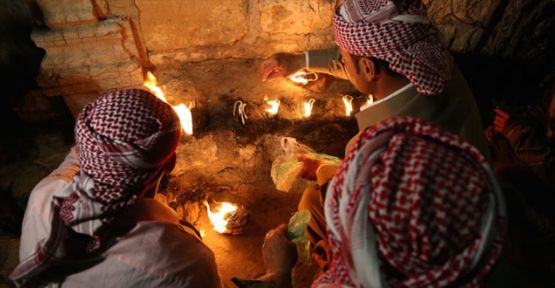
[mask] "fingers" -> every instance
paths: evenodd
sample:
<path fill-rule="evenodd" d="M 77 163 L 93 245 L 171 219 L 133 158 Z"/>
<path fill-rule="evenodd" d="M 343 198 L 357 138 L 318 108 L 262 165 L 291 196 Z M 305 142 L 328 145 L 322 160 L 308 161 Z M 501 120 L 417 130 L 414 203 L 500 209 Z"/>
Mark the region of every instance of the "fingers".
<path fill-rule="evenodd" d="M 498 107 L 496 107 L 495 110 L 494 110 L 497 115 L 495 116 L 499 116 L 503 118 L 507 118 L 507 120 L 510 116 L 507 112 Z"/>
<path fill-rule="evenodd" d="M 278 63 L 278 61 L 275 56 L 270 57 L 272 58 L 266 60 L 261 63 L 261 68 L 260 72 L 262 81 L 266 81 L 274 78 L 284 76 L 286 72 L 284 68 Z"/>

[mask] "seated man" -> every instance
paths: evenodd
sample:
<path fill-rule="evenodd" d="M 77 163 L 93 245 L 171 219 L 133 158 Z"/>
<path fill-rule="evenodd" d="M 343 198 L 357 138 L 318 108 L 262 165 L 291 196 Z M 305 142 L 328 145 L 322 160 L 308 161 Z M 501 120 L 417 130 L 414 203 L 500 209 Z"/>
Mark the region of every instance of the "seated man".
<path fill-rule="evenodd" d="M 507 254 L 512 261 L 524 275 L 532 287 L 553 287 L 555 283 L 553 276 L 555 271 L 555 211 L 552 206 L 555 201 L 555 139 L 553 133 L 555 129 L 555 86 L 554 84 L 539 104 L 530 107 L 524 112 L 510 114 L 497 107 L 495 120 L 488 130 L 494 157 L 494 170 L 504 191 L 507 200 L 507 204 L 510 208 L 509 213 L 510 224 L 509 229 L 511 244 Z"/>
<path fill-rule="evenodd" d="M 76 145 L 59 168 L 37 184 L 30 196 L 23 223 L 20 251 L 20 263 L 9 277 L 19 286 L 118 287 L 221 287 L 213 253 L 203 243 L 192 226 L 184 226 L 171 208 L 153 199 L 162 176 L 172 170 L 175 164 L 175 153 L 181 134 L 180 122 L 173 109 L 150 93 L 142 90 L 121 90 L 102 96 L 86 106 L 78 117 L 75 130 Z"/>
<path fill-rule="evenodd" d="M 337 75 L 348 78 L 359 91 L 373 95 L 376 101 L 355 115 L 360 131 L 385 119 L 395 116 L 410 116 L 432 122 L 458 135 L 476 147 L 489 160 L 489 149 L 484 134 L 478 109 L 470 89 L 459 70 L 455 67 L 450 54 L 439 42 L 436 37 L 437 32 L 425 16 L 425 8 L 419 1 L 359 0 L 348 0 L 337 7 L 333 19 L 333 31 L 340 55 L 329 60 L 333 53 L 326 51 L 308 52 L 307 68 L 316 71 L 341 72 Z M 313 187 L 306 190 L 299 205 L 299 210 L 308 209 L 313 210 L 313 219 L 309 225 L 309 237 L 314 245 L 325 237 L 325 225 L 322 205 L 324 200 L 320 192 Z M 263 78 L 271 77 L 275 74 L 284 75 L 298 68 L 296 62 L 286 61 L 287 65 L 280 65 L 283 56 L 270 58 L 262 64 Z M 321 187 L 334 173 L 334 167 L 321 167 L 318 180 Z M 357 138 L 355 136 L 346 147 L 346 155 Z"/>
<path fill-rule="evenodd" d="M 325 200 L 325 218 L 327 226 L 327 241 L 331 255 L 331 261 L 324 274 L 315 281 L 312 287 L 479 287 L 497 261 L 502 249 L 507 221 L 503 196 L 488 163 L 478 150 L 460 137 L 446 131 L 431 123 L 411 117 L 395 117 L 384 121 L 363 131 L 330 183 Z M 281 227 L 268 233 L 263 248 L 265 259 L 274 275 L 281 275 L 280 283 L 285 283 L 295 262 L 291 259 L 295 255 L 284 235 L 285 229 Z"/>
<path fill-rule="evenodd" d="M 425 15 L 425 7 L 417 0 L 347 0 L 336 9 L 333 20 L 333 30 L 335 41 L 339 48 L 309 51 L 304 55 L 277 54 L 261 64 L 262 79 L 265 80 L 280 76 L 287 76 L 301 69 L 332 74 L 339 78 L 350 80 L 360 92 L 373 95 L 375 102 L 355 115 L 360 131 L 389 117 L 405 115 L 419 118 L 433 122 L 461 136 L 476 147 L 489 159 L 489 152 L 477 106 L 470 90 L 463 76 L 455 65 L 449 52 L 443 48 L 435 36 L 437 32 Z"/>

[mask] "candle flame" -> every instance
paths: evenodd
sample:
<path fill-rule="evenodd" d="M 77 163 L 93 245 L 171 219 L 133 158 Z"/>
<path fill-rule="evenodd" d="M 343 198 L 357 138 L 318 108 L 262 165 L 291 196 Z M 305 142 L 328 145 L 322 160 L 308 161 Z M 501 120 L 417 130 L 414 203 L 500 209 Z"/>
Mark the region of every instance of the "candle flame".
<path fill-rule="evenodd" d="M 374 101 L 373 94 L 369 94 L 368 96 L 367 105 L 370 106 Z"/>
<path fill-rule="evenodd" d="M 193 127 L 192 114 L 190 110 L 193 105 L 188 106 L 184 104 L 180 104 L 176 106 L 170 104 L 178 115 L 183 131 L 188 135 L 193 135 Z M 153 73 L 152 74 L 149 70 L 146 75 L 146 78 L 143 84 L 143 86 L 150 90 L 153 94 L 161 100 L 169 104 L 164 92 L 158 85 L 157 80 Z"/>
<path fill-rule="evenodd" d="M 290 80 L 295 83 L 304 86 L 308 84 L 309 82 L 313 81 L 317 81 L 319 77 L 317 73 L 309 72 L 302 70 L 297 72 L 290 76 L 289 77 Z"/>
<path fill-rule="evenodd" d="M 362 111 L 368 108 L 372 105 L 374 101 L 373 96 L 371 93 L 369 96 L 368 94 L 368 98 L 367 102 L 360 107 L 360 111 Z"/>
<path fill-rule="evenodd" d="M 307 85 L 309 82 L 309 80 L 302 76 L 304 76 L 310 74 L 304 71 L 299 71 L 289 77 L 289 79 L 295 83 L 297 83 L 303 85 Z"/>
<path fill-rule="evenodd" d="M 278 113 L 280 104 L 280 100 L 278 99 L 274 100 L 267 100 L 266 103 L 272 107 L 265 109 L 265 111 L 266 111 L 272 115 L 276 115 Z"/>
<path fill-rule="evenodd" d="M 308 102 L 301 103 L 303 104 L 304 112 L 304 117 L 307 118 L 311 116 L 313 105 L 315 103 L 315 99 L 311 98 Z"/>
<path fill-rule="evenodd" d="M 353 110 L 352 105 L 353 97 L 349 95 L 344 95 L 343 98 L 343 102 L 345 106 L 345 110 L 346 116 L 351 116 Z"/>
<path fill-rule="evenodd" d="M 213 226 L 213 230 L 219 233 L 224 233 L 227 229 L 227 225 L 229 221 L 229 217 L 238 209 L 237 205 L 227 202 L 222 202 L 218 204 L 215 208 L 216 212 L 212 212 L 209 204 L 205 200 L 204 205 L 206 206 L 207 210 L 208 217 Z"/>

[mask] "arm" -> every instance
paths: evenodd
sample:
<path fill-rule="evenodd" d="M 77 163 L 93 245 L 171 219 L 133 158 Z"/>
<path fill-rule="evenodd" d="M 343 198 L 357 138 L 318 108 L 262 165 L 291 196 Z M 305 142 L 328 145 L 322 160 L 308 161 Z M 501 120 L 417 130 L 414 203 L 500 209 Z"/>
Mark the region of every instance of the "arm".
<path fill-rule="evenodd" d="M 341 79 L 348 79 L 338 47 L 328 48 L 329 49 L 312 50 L 308 51 L 303 54 L 293 54 L 281 53 L 273 55 L 268 59 L 261 63 L 261 78 L 264 81 L 279 77 L 287 77 L 302 69 L 306 69 L 312 72 L 323 73 L 331 75 Z"/>
<path fill-rule="evenodd" d="M 532 121 L 535 119 L 525 119 L 531 117 L 527 117 L 522 119 L 517 119 L 507 122 L 506 126 L 500 131 L 509 141 L 517 158 L 529 166 L 545 180 L 553 186 L 555 183 L 555 157 L 552 146 L 546 135 L 547 131 L 538 121 Z"/>
<path fill-rule="evenodd" d="M 341 55 L 337 46 L 331 48 L 325 49 L 316 50 L 312 50 L 305 52 L 306 62 L 306 69 L 313 72 L 329 74 L 338 78 L 348 80 Z"/>
<path fill-rule="evenodd" d="M 68 196 L 71 190 L 70 184 L 74 175 L 78 174 L 79 168 L 76 151 L 73 147 L 60 166 L 49 175 L 40 181 L 34 188 L 28 201 L 26 210 L 22 225 L 22 233 L 19 254 L 21 260 L 34 253 L 38 241 L 48 236 L 50 232 L 50 227 L 51 223 L 50 219 L 52 206 L 51 203 L 53 196 L 63 197 Z"/>
<path fill-rule="evenodd" d="M 287 225 L 283 224 L 274 229 L 269 231 L 266 235 L 262 249 L 264 262 L 266 269 L 266 274 L 256 280 L 243 280 L 235 278 L 232 280 L 237 287 L 246 288 L 292 288 L 292 270 L 297 260 L 297 253 L 295 245 L 287 239 L 286 235 Z"/>

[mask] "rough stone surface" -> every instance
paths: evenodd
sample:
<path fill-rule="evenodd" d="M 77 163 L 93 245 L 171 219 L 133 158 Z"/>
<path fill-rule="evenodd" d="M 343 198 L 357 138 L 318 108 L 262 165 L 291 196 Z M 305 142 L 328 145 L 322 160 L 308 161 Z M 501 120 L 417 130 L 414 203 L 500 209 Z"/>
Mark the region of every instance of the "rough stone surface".
<path fill-rule="evenodd" d="M 442 40 L 449 49 L 454 52 L 472 54 L 481 54 L 486 56 L 513 59 L 534 60 L 541 63 L 549 58 L 548 54 L 553 53 L 549 46 L 553 41 L 553 30 L 555 26 L 555 2 L 547 0 L 512 0 L 508 1 L 494 0 L 481 1 L 475 0 L 422 0 L 428 9 L 428 16 L 440 31 Z"/>
<path fill-rule="evenodd" d="M 37 0 L 37 3 L 41 9 L 46 25 L 52 28 L 68 25 L 72 25 L 89 22 L 93 22 L 97 21 L 97 17 L 94 4 L 91 0 Z"/>
<path fill-rule="evenodd" d="M 259 1 L 260 9 L 260 20 L 263 32 L 267 34 L 285 34 L 292 35 L 315 34 L 329 34 L 331 31 L 331 22 L 333 7 L 333 3 L 317 0 L 300 1 L 278 0 L 268 0 L 266 1 Z"/>
<path fill-rule="evenodd" d="M 98 23 L 85 26 L 72 26 L 54 30 L 35 31 L 32 36 L 36 43 L 47 51 L 47 55 L 42 64 L 38 82 L 45 94 L 50 96 L 92 93 L 97 93 L 114 88 L 130 87 L 142 83 L 143 79 L 139 55 L 128 20 L 120 18 L 112 18 Z"/>
<path fill-rule="evenodd" d="M 197 46 L 230 45 L 245 36 L 248 28 L 247 10 L 248 6 L 246 0 L 215 0 L 199 1 L 189 0 L 185 1 L 177 0 L 137 0 L 136 4 L 140 12 L 141 25 L 147 49 L 157 51 L 171 50 L 179 48 L 184 49 Z"/>

